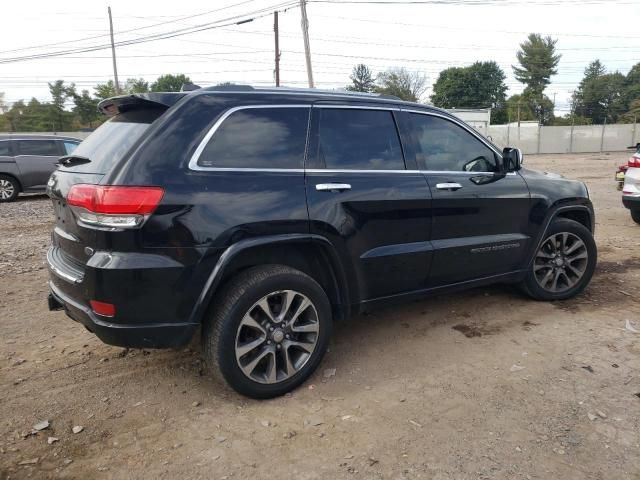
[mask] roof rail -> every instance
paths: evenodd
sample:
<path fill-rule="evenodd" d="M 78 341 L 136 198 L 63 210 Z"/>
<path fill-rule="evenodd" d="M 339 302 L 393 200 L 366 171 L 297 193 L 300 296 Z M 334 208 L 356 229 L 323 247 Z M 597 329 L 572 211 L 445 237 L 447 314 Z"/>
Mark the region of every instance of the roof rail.
<path fill-rule="evenodd" d="M 344 95 L 360 97 L 368 97 L 402 101 L 402 99 L 396 96 L 387 94 L 363 92 L 355 92 L 343 89 L 330 90 L 299 87 L 254 87 L 250 85 L 233 84 L 221 85 L 210 87 L 202 89 L 208 91 L 235 91 L 239 92 L 246 91 L 262 91 L 266 92 L 271 91 L 294 92 L 305 92 L 323 94 Z"/>
<path fill-rule="evenodd" d="M 203 90 L 210 91 L 252 91 L 256 89 L 250 85 L 234 84 L 224 84 L 222 85 L 218 85 L 204 88 Z"/>

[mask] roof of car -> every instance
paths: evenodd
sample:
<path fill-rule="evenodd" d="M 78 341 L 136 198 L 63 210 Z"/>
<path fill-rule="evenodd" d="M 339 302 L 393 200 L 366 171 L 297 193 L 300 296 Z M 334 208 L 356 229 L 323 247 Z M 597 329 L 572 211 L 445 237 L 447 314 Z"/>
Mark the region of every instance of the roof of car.
<path fill-rule="evenodd" d="M 10 134 L 0 134 L 0 140 L 74 140 L 81 141 L 82 139 L 75 137 L 71 136 L 67 136 L 46 134 L 30 134 L 12 133 Z"/>

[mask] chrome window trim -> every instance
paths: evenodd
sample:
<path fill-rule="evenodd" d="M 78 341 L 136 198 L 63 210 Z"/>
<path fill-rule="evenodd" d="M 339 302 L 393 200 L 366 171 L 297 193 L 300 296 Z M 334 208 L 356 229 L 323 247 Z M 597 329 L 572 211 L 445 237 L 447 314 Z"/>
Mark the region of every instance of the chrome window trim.
<path fill-rule="evenodd" d="M 196 171 L 268 171 L 281 172 L 285 171 L 292 172 L 304 172 L 304 169 L 289 169 L 267 168 L 220 167 L 206 167 L 198 165 L 198 161 L 202 153 L 213 136 L 225 120 L 234 113 L 242 110 L 272 108 L 306 108 L 311 109 L 311 104 L 267 104 L 263 105 L 245 105 L 233 107 L 223 113 L 209 130 L 196 149 L 191 158 L 188 164 L 188 169 Z"/>
<path fill-rule="evenodd" d="M 358 105 L 351 105 L 329 104 L 313 104 L 311 108 L 334 109 L 350 109 L 373 110 L 394 111 L 398 111 L 402 110 L 398 107 L 388 106 L 376 107 L 378 106 Z"/>
<path fill-rule="evenodd" d="M 188 164 L 189 170 L 198 171 L 239 172 L 290 173 L 311 173 L 315 174 L 322 173 L 362 173 L 385 174 L 389 173 L 398 174 L 461 174 L 470 176 L 488 174 L 493 174 L 497 172 L 473 172 L 438 170 L 386 170 L 346 169 L 262 168 L 240 167 L 205 167 L 197 165 L 199 158 L 216 131 L 229 116 L 238 111 L 250 109 L 277 108 L 310 108 L 355 109 L 393 111 L 430 115 L 443 118 L 457 124 L 470 133 L 502 158 L 501 154 L 493 146 L 487 142 L 475 131 L 460 121 L 438 113 L 420 110 L 410 109 L 394 106 L 386 106 L 380 107 L 364 105 L 314 104 L 271 104 L 257 105 L 253 104 L 233 107 L 223 113 L 209 130 L 194 152 Z M 510 172 L 506 175 L 516 175 L 516 172 Z M 263 92 L 241 92 L 245 93 L 265 93 Z M 317 94 L 301 93 L 303 95 L 315 95 Z M 284 92 L 273 92 L 277 94 L 284 94 Z M 215 92 L 219 93 L 232 93 L 230 92 Z"/>

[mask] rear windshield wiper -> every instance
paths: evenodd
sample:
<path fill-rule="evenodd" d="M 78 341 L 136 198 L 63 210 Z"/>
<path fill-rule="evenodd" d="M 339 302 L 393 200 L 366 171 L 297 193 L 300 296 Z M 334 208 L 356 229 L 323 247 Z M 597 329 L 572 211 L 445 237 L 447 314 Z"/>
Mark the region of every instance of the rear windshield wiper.
<path fill-rule="evenodd" d="M 59 158 L 58 162 L 55 163 L 60 166 L 70 167 L 71 166 L 89 163 L 92 161 L 88 158 L 83 156 L 75 155 L 67 155 Z"/>

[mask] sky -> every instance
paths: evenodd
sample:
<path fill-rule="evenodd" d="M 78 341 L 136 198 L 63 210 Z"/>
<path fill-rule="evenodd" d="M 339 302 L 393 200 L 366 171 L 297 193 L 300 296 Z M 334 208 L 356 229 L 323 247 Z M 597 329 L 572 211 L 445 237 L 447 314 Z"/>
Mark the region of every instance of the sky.
<path fill-rule="evenodd" d="M 47 81 L 61 79 L 93 92 L 93 86 L 113 78 L 111 48 L 52 57 L 8 62 L 12 58 L 66 51 L 80 48 L 109 46 L 107 6 L 112 8 L 116 42 L 135 40 L 169 32 L 178 33 L 197 25 L 204 29 L 200 32 L 116 47 L 119 81 L 134 77 L 152 81 L 163 73 L 184 73 L 201 87 L 226 81 L 261 86 L 274 86 L 274 59 L 273 10 L 280 10 L 281 83 L 286 86 L 307 87 L 299 2 L 295 0 L 194 0 L 175 2 L 108 0 L 60 0 L 56 2 L 22 0 L 3 3 L 0 36 L 0 89 L 9 105 L 20 99 L 50 100 Z M 360 0 L 309 0 L 307 7 L 312 61 L 316 87 L 327 89 L 345 87 L 354 64 L 365 63 L 376 73 L 391 67 L 403 67 L 426 74 L 430 87 L 444 67 L 469 65 L 476 61 L 496 60 L 507 76 L 508 95 L 521 92 L 524 86 L 514 79 L 512 68 L 520 44 L 531 31 L 557 38 L 557 50 L 562 56 L 558 70 L 546 92 L 550 99 L 556 97 L 556 115 L 568 114 L 571 93 L 577 86 L 588 63 L 597 58 L 611 71 L 626 73 L 640 58 L 640 0 L 416 0 L 397 3 L 392 0 L 373 0 L 359 4 Z M 238 21 L 250 18 L 254 21 L 236 25 Z M 428 100 L 431 87 L 422 98 Z"/>

